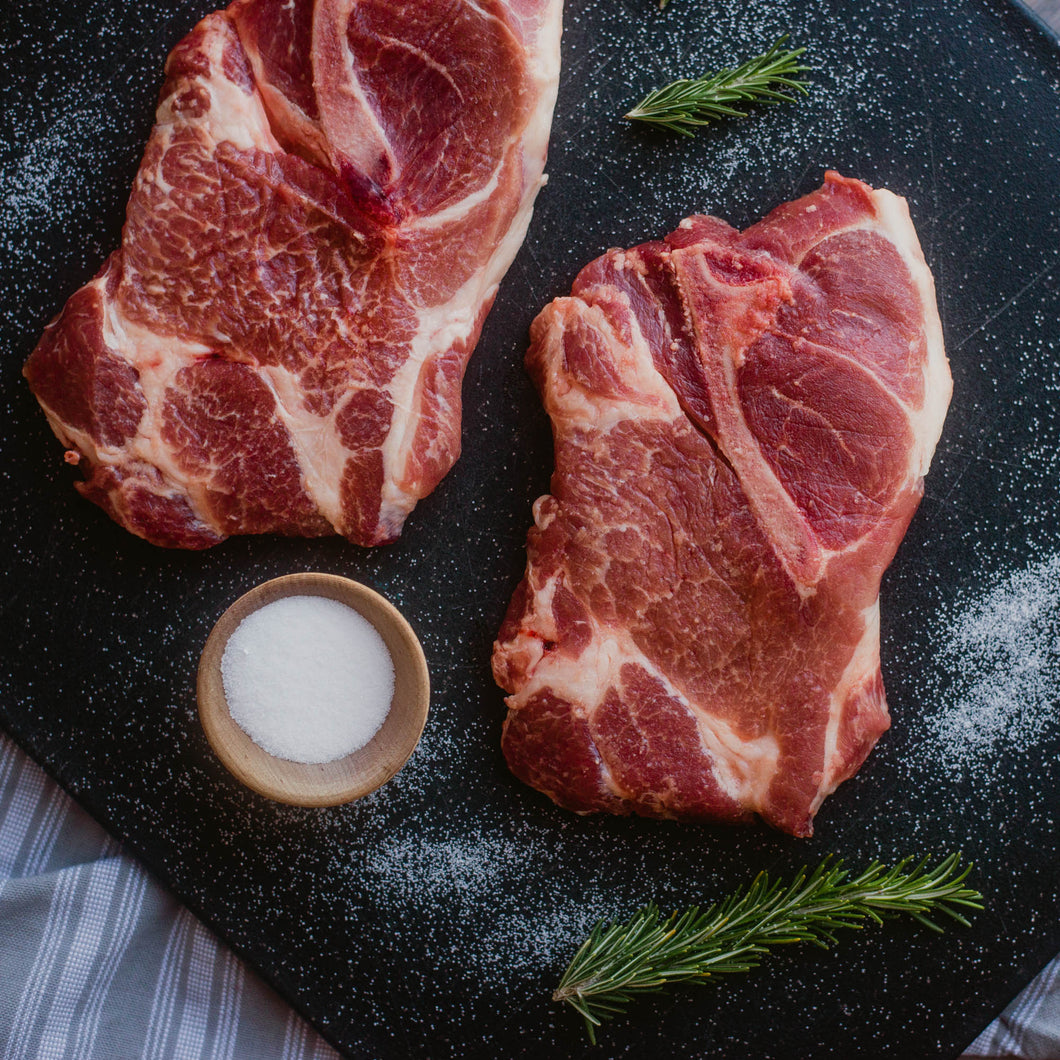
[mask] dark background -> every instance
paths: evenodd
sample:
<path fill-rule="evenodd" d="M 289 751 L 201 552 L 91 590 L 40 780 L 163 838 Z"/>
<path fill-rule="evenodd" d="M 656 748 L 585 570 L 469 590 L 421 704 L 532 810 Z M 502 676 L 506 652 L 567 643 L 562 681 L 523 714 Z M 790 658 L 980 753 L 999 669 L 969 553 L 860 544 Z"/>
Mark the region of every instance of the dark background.
<path fill-rule="evenodd" d="M 8 574 L 0 612 L 5 633 L 0 719 L 32 754 L 351 1057 L 540 1056 L 955 1056 L 1060 946 L 1060 871 L 1056 830 L 1060 735 L 1054 718 L 1031 743 L 1014 741 L 954 772 L 934 728 L 957 674 L 946 623 L 1001 579 L 1055 553 L 1060 372 L 1060 61 L 1050 41 L 1003 2 L 956 0 L 943 4 L 675 0 L 661 13 L 652 0 L 569 0 L 549 174 L 528 239 L 502 288 L 465 381 L 464 457 L 436 493 L 416 509 L 399 544 L 370 552 L 336 541 L 234 540 L 201 555 L 160 551 L 126 534 L 72 491 L 72 473 L 18 372 L 44 325 L 118 243 L 125 199 L 149 131 L 165 53 L 211 6 L 209 0 L 88 0 L 79 7 L 28 0 L 4 14 L 0 31 L 0 304 L 3 310 L 3 522 Z M 567 291 L 577 269 L 605 248 L 660 236 L 690 212 L 714 212 L 743 227 L 781 201 L 815 188 L 828 166 L 907 196 L 937 287 L 956 393 L 922 507 L 884 584 L 883 660 L 895 725 L 858 776 L 824 804 L 814 839 L 799 841 L 756 827 L 738 830 L 571 816 L 512 779 L 498 750 L 503 704 L 489 674 L 489 647 L 521 568 L 532 499 L 546 490 L 552 460 L 547 423 L 521 366 L 529 321 L 546 300 Z M 317 812 L 274 805 L 242 789 L 211 755 L 195 715 L 194 669 L 211 625 L 233 599 L 268 577 L 305 569 L 355 576 L 390 596 L 423 638 L 435 691 L 421 748 L 396 780 L 359 804 Z M 851 864 L 960 849 L 972 860 L 988 911 L 939 938 L 907 923 L 848 935 L 835 951 L 791 948 L 746 977 L 640 1004 L 588 1053 L 579 1023 L 548 1000 L 557 977 L 596 916 L 625 914 L 652 897 L 665 907 L 717 898 L 764 868 L 787 872 L 835 851 Z M 672 77 L 743 60 L 786 31 L 810 52 L 811 97 L 684 140 L 632 130 L 619 116 L 649 88 Z"/>

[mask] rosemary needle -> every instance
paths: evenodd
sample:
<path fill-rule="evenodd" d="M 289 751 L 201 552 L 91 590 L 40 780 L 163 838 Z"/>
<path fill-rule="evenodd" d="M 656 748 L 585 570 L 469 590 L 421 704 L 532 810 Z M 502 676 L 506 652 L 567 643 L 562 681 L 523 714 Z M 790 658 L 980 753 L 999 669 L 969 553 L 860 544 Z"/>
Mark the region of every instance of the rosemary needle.
<path fill-rule="evenodd" d="M 691 137 L 697 128 L 725 118 L 746 116 L 746 111 L 739 108 L 747 104 L 794 101 L 793 93 L 807 94 L 807 84 L 796 78 L 809 69 L 798 62 L 807 49 L 784 50 L 788 37 L 784 35 L 777 39 L 767 51 L 732 70 L 725 69 L 693 79 L 679 79 L 652 91 L 624 116 L 628 119 L 657 125 Z"/>
<path fill-rule="evenodd" d="M 967 926 L 962 910 L 982 910 L 981 895 L 963 884 L 971 868 L 962 866 L 960 855 L 954 853 L 932 867 L 926 858 L 910 868 L 908 857 L 889 869 L 876 861 L 853 879 L 839 861 L 825 860 L 810 874 L 803 868 L 788 887 L 761 872 L 751 884 L 702 912 L 695 906 L 664 919 L 652 902 L 623 923 L 598 922 L 567 968 L 552 998 L 570 1005 L 583 1017 L 590 1040 L 596 1042 L 596 1028 L 622 1011 L 635 994 L 657 993 L 668 983 L 703 979 L 724 973 L 746 971 L 756 966 L 770 947 L 784 943 L 809 942 L 825 948 L 836 941 L 835 931 L 906 914 L 935 931 L 943 930 L 928 914 L 942 915 Z"/>

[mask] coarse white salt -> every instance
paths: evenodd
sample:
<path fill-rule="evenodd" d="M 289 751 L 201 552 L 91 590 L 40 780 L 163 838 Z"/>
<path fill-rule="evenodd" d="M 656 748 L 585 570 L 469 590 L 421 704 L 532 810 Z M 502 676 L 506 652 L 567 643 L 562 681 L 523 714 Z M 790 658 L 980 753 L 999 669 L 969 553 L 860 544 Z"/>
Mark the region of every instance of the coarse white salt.
<path fill-rule="evenodd" d="M 243 620 L 229 638 L 222 657 L 221 668 L 225 697 L 232 717 L 254 742 L 275 757 L 301 763 L 324 763 L 344 757 L 368 743 L 382 725 L 390 709 L 395 680 L 393 661 L 379 632 L 367 619 L 346 605 L 326 597 L 304 595 L 281 598 L 254 611 Z"/>
<path fill-rule="evenodd" d="M 975 775 L 993 767 L 1003 747 L 1025 756 L 1056 726 L 1060 684 L 1060 552 L 989 583 L 979 595 L 958 600 L 951 613 L 941 616 L 949 628 L 939 653 L 948 682 L 925 690 L 925 698 L 943 702 L 941 710 L 924 720 L 924 750 L 938 754 L 943 771 L 955 776 Z"/>

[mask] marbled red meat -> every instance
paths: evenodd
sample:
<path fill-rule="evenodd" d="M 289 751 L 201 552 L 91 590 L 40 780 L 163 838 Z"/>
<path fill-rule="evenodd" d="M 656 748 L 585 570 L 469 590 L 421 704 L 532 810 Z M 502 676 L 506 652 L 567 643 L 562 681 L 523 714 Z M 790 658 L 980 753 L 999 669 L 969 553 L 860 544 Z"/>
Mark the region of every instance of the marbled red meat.
<path fill-rule="evenodd" d="M 716 218 L 690 217 L 663 241 L 607 253 L 580 272 L 570 297 L 555 300 L 534 322 L 528 364 L 552 420 L 556 463 L 550 494 L 535 502 L 526 573 L 512 601 L 493 653 L 494 676 L 509 695 L 502 747 L 514 773 L 569 809 L 734 822 L 756 815 L 794 835 L 808 835 L 822 800 L 856 771 L 889 723 L 879 660 L 879 584 L 917 507 L 952 391 L 932 282 L 903 199 L 830 172 L 822 189 L 776 210 L 742 234 Z"/>
<path fill-rule="evenodd" d="M 170 54 L 155 125 L 129 201 L 121 246 L 47 329 L 25 368 L 30 385 L 85 481 L 77 487 L 128 529 L 159 545 L 200 548 L 238 533 L 341 534 L 363 545 L 395 539 L 414 504 L 434 488 L 459 455 L 462 376 L 499 282 L 523 239 L 542 174 L 558 74 L 561 0 L 239 0 L 202 21 Z"/>

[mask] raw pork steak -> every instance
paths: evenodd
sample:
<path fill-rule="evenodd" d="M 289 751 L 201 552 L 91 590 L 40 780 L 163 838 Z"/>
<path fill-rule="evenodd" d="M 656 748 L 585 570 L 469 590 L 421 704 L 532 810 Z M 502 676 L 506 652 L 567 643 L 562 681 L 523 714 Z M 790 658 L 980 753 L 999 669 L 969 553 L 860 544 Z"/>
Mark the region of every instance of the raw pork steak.
<path fill-rule="evenodd" d="M 236 533 L 339 534 L 366 545 L 395 539 L 414 504 L 434 488 L 460 453 L 461 377 L 501 278 L 523 239 L 542 175 L 559 64 L 560 0 L 241 0 L 202 21 L 170 54 L 155 125 L 130 198 L 121 246 L 48 328 L 24 371 L 53 428 L 86 475 L 77 488 L 130 530 L 159 545 L 201 548 Z"/>
<path fill-rule="evenodd" d="M 556 456 L 551 495 L 536 501 L 526 575 L 515 594 L 493 653 L 496 680 L 510 695 L 502 745 L 513 772 L 569 809 L 736 822 L 756 813 L 781 830 L 808 836 L 822 799 L 855 772 L 889 723 L 879 664 L 879 585 L 921 497 L 924 480 L 952 391 L 933 288 L 904 200 L 829 172 L 824 187 L 740 233 L 714 217 L 689 217 L 664 241 L 607 253 L 580 272 L 570 298 L 556 299 L 534 322 L 528 364 L 552 419 Z"/>

